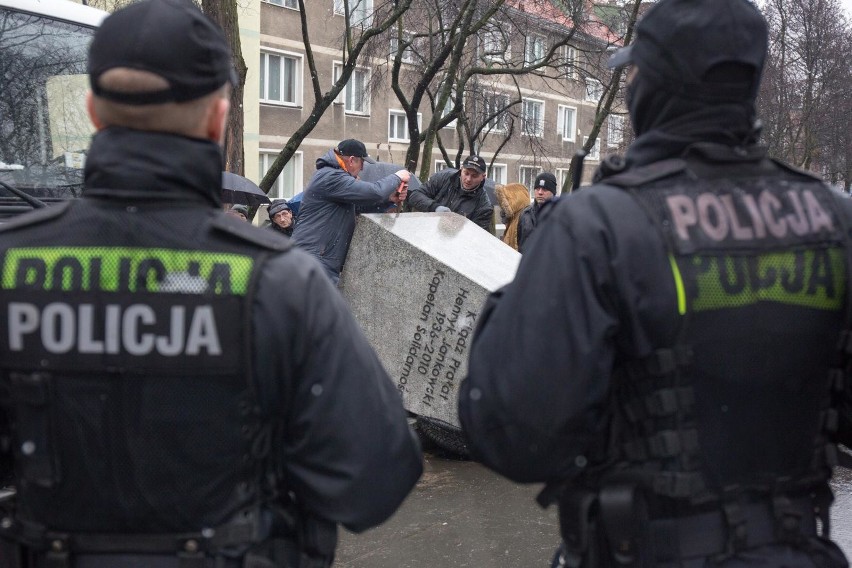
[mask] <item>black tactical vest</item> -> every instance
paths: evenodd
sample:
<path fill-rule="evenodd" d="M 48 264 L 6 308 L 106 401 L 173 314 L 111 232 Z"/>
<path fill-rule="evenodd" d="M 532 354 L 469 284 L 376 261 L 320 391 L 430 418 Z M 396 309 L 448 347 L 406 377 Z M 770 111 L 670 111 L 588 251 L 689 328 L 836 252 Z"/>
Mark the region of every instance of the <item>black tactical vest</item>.
<path fill-rule="evenodd" d="M 18 508 L 13 525 L 3 527 L 5 535 L 36 542 L 39 529 L 64 533 L 177 533 L 215 529 L 256 508 L 262 499 L 261 486 L 269 450 L 270 422 L 259 409 L 251 377 L 251 307 L 256 278 L 267 255 L 290 247 L 288 242 L 268 231 L 258 231 L 213 209 L 190 204 L 141 205 L 82 199 L 3 226 L 0 254 L 0 308 L 2 315 L 0 380 L 10 402 L 4 410 L 12 423 Z"/>
<path fill-rule="evenodd" d="M 667 515 L 726 502 L 745 502 L 810 493 L 826 487 L 836 450 L 830 439 L 837 427 L 837 413 L 832 407 L 832 388 L 836 388 L 837 338 L 846 324 L 847 227 L 827 186 L 764 160 L 760 164 L 704 164 L 699 176 L 688 161 L 672 160 L 602 181 L 629 190 L 657 228 L 666 245 L 682 323 L 678 342 L 643 359 L 622 364 L 615 379 L 616 411 L 611 455 L 619 456 L 603 476 L 610 480 L 637 479 L 651 499 L 651 515 Z"/>

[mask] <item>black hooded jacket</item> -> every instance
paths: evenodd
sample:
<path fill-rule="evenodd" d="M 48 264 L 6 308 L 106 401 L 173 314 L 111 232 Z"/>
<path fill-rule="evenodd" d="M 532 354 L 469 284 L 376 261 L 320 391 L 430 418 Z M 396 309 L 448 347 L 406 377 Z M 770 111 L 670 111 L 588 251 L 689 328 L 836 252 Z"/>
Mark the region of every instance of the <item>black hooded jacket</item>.
<path fill-rule="evenodd" d="M 49 476 L 49 482 L 19 493 L 20 517 L 60 532 L 183 533 L 219 525 L 259 496 L 254 493 L 265 479 L 278 479 L 274 492 L 293 492 L 304 511 L 359 532 L 384 521 L 398 506 L 421 474 L 421 455 L 398 394 L 341 297 L 317 261 L 274 234 L 229 217 L 220 210 L 221 154 L 216 143 L 111 127 L 95 135 L 87 161 L 83 198 L 21 216 L 1 227 L 0 260 L 8 269 L 17 254 L 42 254 L 43 263 L 67 254 L 71 275 L 76 257 L 98 260 L 102 286 L 111 287 L 110 251 L 121 250 L 128 268 L 144 261 L 147 272 L 118 285 L 143 317 L 154 318 L 163 302 L 181 302 L 246 314 L 219 327 L 221 337 L 234 339 L 219 345 L 200 331 L 195 332 L 211 352 L 229 363 L 218 367 L 213 356 L 192 364 L 196 348 L 163 338 L 146 343 L 155 321 L 133 328 L 134 318 L 122 320 L 129 333 L 112 335 L 101 364 L 88 362 L 108 339 L 79 339 L 61 352 L 50 346 L 44 363 L 60 377 L 77 368 L 89 369 L 84 375 L 56 382 L 49 427 L 55 430 L 54 470 L 27 474 L 28 456 L 15 453 L 18 474 Z M 57 296 L 60 302 L 96 312 L 103 303 L 120 306 L 120 293 L 88 290 L 89 280 L 76 283 L 70 275 L 61 285 L 80 291 L 54 291 L 58 280 L 31 294 L 13 284 L 0 292 L 0 309 L 7 313 L 12 302 L 39 302 L 37 294 Z M 29 336 L 17 357 L 8 348 L 0 351 L 3 386 L 8 387 L 10 368 L 23 373 L 39 345 L 37 335 Z M 246 438 L 262 437 L 267 452 L 254 454 L 269 469 L 247 470 L 244 456 L 230 452 Z M 254 397 L 230 399 L 229 390 L 246 384 Z M 204 280 L 214 273 L 226 276 L 215 281 L 224 291 L 212 293 Z M 142 358 L 142 351 L 171 352 L 169 361 Z M 178 273 L 167 263 L 196 258 Z M 256 419 L 242 431 L 238 417 L 250 415 Z M 230 408 L 223 416 L 210 416 L 210 408 Z M 11 416 L 5 406 L 0 411 L 0 423 Z M 172 322 L 184 321 L 173 308 Z M 235 476 L 249 476 L 236 485 Z"/>

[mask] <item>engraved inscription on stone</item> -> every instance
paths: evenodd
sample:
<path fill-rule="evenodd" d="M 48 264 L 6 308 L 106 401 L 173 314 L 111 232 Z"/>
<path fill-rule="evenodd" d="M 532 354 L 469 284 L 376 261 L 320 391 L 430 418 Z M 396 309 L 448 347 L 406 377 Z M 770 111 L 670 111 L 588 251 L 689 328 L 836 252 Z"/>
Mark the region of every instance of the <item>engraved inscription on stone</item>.
<path fill-rule="evenodd" d="M 449 213 L 412 213 L 399 215 L 361 215 L 359 219 L 341 279 L 341 290 L 349 302 L 356 317 L 402 395 L 406 408 L 412 412 L 458 425 L 456 410 L 458 387 L 467 370 L 468 351 L 481 307 L 489 293 L 512 280 L 520 258 L 518 253 L 463 217 Z"/>

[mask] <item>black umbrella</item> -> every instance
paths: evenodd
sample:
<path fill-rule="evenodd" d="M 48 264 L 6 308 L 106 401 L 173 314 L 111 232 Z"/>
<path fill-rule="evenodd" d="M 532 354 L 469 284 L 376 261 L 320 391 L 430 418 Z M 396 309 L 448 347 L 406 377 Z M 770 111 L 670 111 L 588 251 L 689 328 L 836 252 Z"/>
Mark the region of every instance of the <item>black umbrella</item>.
<path fill-rule="evenodd" d="M 221 198 L 224 203 L 241 204 L 257 208 L 259 205 L 271 203 L 269 197 L 254 183 L 250 180 L 242 176 L 229 172 L 222 172 L 222 181 Z"/>

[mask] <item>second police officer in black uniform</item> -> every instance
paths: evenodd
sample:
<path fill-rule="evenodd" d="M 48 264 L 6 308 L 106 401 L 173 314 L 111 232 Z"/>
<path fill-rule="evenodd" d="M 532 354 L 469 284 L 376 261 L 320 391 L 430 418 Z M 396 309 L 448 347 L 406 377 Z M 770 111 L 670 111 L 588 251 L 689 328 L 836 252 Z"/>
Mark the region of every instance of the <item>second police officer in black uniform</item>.
<path fill-rule="evenodd" d="M 0 566 L 57 568 L 328 566 L 333 560 L 338 523 L 358 532 L 383 522 L 398 506 L 422 473 L 421 455 L 396 389 L 320 265 L 274 232 L 257 229 L 220 212 L 221 148 L 233 70 L 230 51 L 220 30 L 186 0 L 144 0 L 110 15 L 96 33 L 90 52 L 90 114 L 98 130 L 87 158 L 84 197 L 17 218 L 1 227 L 0 265 L 5 280 L 0 295 L 0 384 L 4 399 L 0 419 L 12 446 L 17 501 L 0 519 Z"/>
<path fill-rule="evenodd" d="M 841 550 L 828 539 L 831 476 L 839 442 L 852 443 L 852 399 L 848 374 L 852 328 L 850 277 L 852 202 L 810 175 L 768 158 L 757 142 L 755 101 L 767 49 L 767 26 L 762 16 L 748 0 L 661 0 L 638 24 L 636 42 L 612 56 L 611 65 L 629 65 L 627 104 L 637 137 L 622 163 L 611 162 L 597 172 L 597 183 L 555 203 L 538 227 L 513 283 L 489 298 L 472 345 L 469 375 L 461 387 L 460 416 L 473 456 L 514 481 L 547 483 L 541 502 L 558 501 L 563 542 L 554 566 L 847 566 Z"/>

